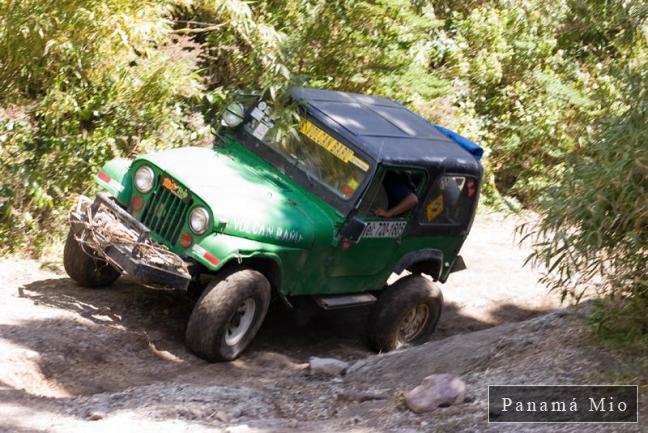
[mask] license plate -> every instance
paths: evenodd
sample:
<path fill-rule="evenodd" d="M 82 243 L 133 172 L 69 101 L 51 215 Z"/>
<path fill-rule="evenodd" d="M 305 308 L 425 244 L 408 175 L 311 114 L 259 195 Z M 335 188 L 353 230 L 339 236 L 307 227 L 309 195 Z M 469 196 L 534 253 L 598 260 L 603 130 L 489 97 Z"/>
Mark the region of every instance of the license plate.
<path fill-rule="evenodd" d="M 375 221 L 368 223 L 362 235 L 362 238 L 397 238 L 401 236 L 407 224 L 407 221 Z"/>

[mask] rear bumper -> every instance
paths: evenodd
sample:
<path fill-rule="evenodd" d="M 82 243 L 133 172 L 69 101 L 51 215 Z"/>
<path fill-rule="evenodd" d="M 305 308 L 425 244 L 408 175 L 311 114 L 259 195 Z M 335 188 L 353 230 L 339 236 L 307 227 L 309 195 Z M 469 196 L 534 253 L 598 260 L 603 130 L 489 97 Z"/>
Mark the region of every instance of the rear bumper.
<path fill-rule="evenodd" d="M 118 269 L 138 280 L 145 283 L 181 290 L 186 290 L 191 280 L 190 274 L 177 269 L 173 269 L 172 262 L 184 262 L 182 258 L 169 251 L 165 252 L 174 259 L 167 263 L 151 264 L 138 248 L 140 243 L 153 244 L 149 236 L 150 230 L 119 206 L 107 193 L 99 192 L 90 208 L 90 212 L 93 216 L 102 206 L 115 216 L 119 222 L 138 234 L 137 244 L 133 247 L 126 245 L 107 242 L 103 242 L 101 247 L 96 249 L 98 254 Z M 86 213 L 80 212 L 72 212 L 70 220 L 72 231 L 76 234 L 85 230 L 93 230 Z"/>

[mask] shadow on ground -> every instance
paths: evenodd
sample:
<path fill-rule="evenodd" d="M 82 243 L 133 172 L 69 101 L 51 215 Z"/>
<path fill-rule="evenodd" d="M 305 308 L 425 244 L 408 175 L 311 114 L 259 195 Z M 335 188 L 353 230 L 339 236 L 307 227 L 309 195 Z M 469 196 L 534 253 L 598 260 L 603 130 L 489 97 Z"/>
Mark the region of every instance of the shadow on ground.
<path fill-rule="evenodd" d="M 73 395 L 90 394 L 107 391 L 114 392 L 129 387 L 182 378 L 185 382 L 224 384 L 241 384 L 250 381 L 272 383 L 278 376 L 303 373 L 303 365 L 310 356 L 332 356 L 351 361 L 371 354 L 365 340 L 365 322 L 368 309 L 346 310 L 319 314 L 304 326 L 297 326 L 290 311 L 279 302 L 274 303 L 257 338 L 239 360 L 231 363 L 209 364 L 192 355 L 184 346 L 184 330 L 194 302 L 189 296 L 178 292 L 150 289 L 123 278 L 109 289 L 83 289 L 69 279 L 61 278 L 36 281 L 19 288 L 19 296 L 30 300 L 35 304 L 73 313 L 46 319 L 24 321 L 17 325 L 0 325 L 0 334 L 12 343 L 36 352 L 40 355 L 38 362 L 43 376 Z M 524 320 L 546 311 L 526 310 L 511 304 L 502 305 L 490 313 L 491 321 L 487 322 L 463 315 L 461 309 L 449 302 L 445 307 L 435 339 L 486 328 L 505 322 Z"/>
<path fill-rule="evenodd" d="M 437 340 L 455 335 L 478 331 L 505 323 L 524 321 L 540 315 L 549 313 L 556 310 L 549 308 L 525 308 L 512 303 L 504 303 L 492 309 L 482 313 L 488 319 L 480 319 L 465 313 L 461 307 L 454 303 L 450 302 L 445 302 L 443 314 L 432 339 Z"/>

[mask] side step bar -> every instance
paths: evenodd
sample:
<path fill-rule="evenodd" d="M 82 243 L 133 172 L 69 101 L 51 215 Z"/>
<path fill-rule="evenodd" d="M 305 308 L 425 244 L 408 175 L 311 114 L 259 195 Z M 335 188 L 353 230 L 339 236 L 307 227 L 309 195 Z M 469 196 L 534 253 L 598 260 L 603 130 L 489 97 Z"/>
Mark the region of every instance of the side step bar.
<path fill-rule="evenodd" d="M 315 302 L 322 308 L 325 310 L 331 310 L 361 306 L 373 304 L 378 299 L 370 293 L 365 293 L 363 294 L 341 295 L 338 296 L 314 297 Z"/>

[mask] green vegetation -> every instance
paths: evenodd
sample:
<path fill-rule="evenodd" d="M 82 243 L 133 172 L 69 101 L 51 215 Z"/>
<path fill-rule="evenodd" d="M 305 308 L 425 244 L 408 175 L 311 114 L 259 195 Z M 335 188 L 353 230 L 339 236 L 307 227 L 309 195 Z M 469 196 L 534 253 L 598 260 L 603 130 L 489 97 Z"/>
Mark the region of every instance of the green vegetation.
<path fill-rule="evenodd" d="M 591 143 L 578 158 L 572 158 L 561 182 L 550 188 L 539 208 L 543 217 L 542 222 L 528 231 L 536 246 L 532 259 L 545 265 L 548 271 L 544 279 L 552 289 L 561 291 L 563 298 L 569 296 L 580 299 L 584 289 L 595 287 L 601 295 L 610 295 L 599 301 L 593 318 L 603 335 L 616 336 L 632 339 L 648 334 L 648 180 L 648 148 L 646 136 L 648 121 L 648 70 L 644 69 L 626 84 L 627 106 L 622 114 L 604 119 L 595 129 Z"/>
<path fill-rule="evenodd" d="M 4 200 L 0 213 L 0 242 L 4 250 L 29 250 L 37 252 L 52 235 L 64 232 L 63 222 L 73 194 L 87 190 L 92 176 L 106 160 L 122 155 L 130 155 L 149 148 L 190 143 L 204 133 L 201 120 L 192 115 L 192 106 L 201 96 L 202 84 L 196 72 L 196 57 L 184 53 L 172 39 L 163 15 L 164 9 L 144 3 L 124 1 L 64 0 L 51 2 L 21 1 L 2 1 L 0 8 L 0 81 L 4 90 L 2 96 L 0 168 L 0 195 Z"/>
<path fill-rule="evenodd" d="M 547 281 L 566 295 L 578 295 L 577 283 L 599 284 L 601 291 L 632 302 L 616 303 L 632 329 L 646 332 L 646 255 L 648 215 L 646 208 L 646 108 L 648 7 L 640 0 L 560 0 L 553 2 L 534 0 L 436 1 L 414 0 L 339 1 L 311 0 L 261 0 L 250 4 L 239 0 L 152 0 L 141 2 L 122 0 L 0 0 L 0 247 L 0 251 L 38 253 L 47 242 L 64 231 L 67 208 L 77 193 L 89 192 L 91 176 L 105 160 L 157 148 L 209 142 L 214 118 L 234 91 L 267 90 L 282 114 L 284 88 L 293 84 L 378 94 L 398 99 L 433 121 L 457 130 L 487 147 L 485 198 L 491 206 L 532 207 L 543 215 L 543 223 L 529 232 L 538 244 L 533 259 L 548 264 Z M 292 122 L 288 114 L 280 121 Z"/>

